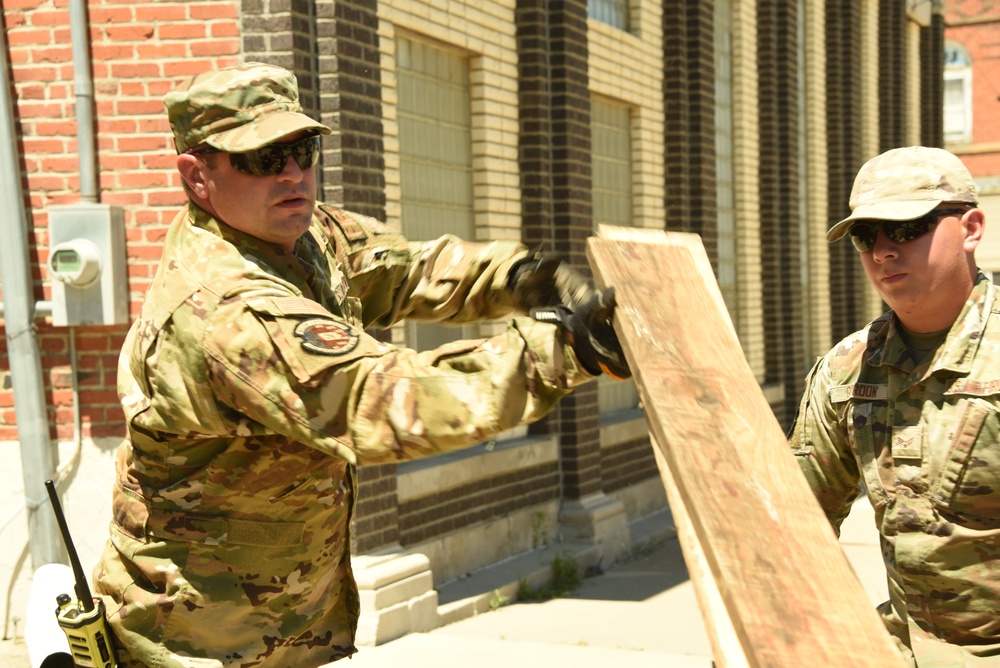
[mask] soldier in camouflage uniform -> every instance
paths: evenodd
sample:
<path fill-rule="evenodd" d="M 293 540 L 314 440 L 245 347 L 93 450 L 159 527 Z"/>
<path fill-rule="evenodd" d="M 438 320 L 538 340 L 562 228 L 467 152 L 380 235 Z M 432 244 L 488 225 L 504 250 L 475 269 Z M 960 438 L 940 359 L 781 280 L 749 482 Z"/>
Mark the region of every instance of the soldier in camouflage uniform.
<path fill-rule="evenodd" d="M 103 597 L 125 664 L 170 667 L 242 666 L 309 667 L 352 655 L 359 603 L 348 551 L 356 465 L 407 460 L 473 445 L 499 432 L 543 417 L 565 394 L 607 369 L 628 376 L 610 322 L 614 302 L 554 257 L 533 255 L 517 242 L 465 243 L 451 237 L 415 244 L 370 218 L 315 203 L 319 136 L 331 131 L 301 113 L 294 76 L 279 67 L 250 63 L 196 77 L 165 97 L 189 204 L 170 225 L 159 269 L 121 352 L 118 383 L 129 435 L 118 450 L 111 537 L 94 574 L 95 591 Z M 487 340 L 462 341 L 421 353 L 379 342 L 365 333 L 367 326 L 387 327 L 405 317 L 459 323 L 498 318 L 559 302 L 557 325 L 516 316 L 502 334 Z"/>
<path fill-rule="evenodd" d="M 849 235 L 860 256 L 868 279 L 892 310 L 836 345 L 812 370 L 789 443 L 828 518 L 837 530 L 863 487 L 876 512 L 891 599 L 878 608 L 903 654 L 917 666 L 1000 666 L 1000 303 L 992 280 L 979 271 L 973 255 L 986 225 L 972 177 L 959 159 L 941 148 L 908 147 L 889 151 L 865 163 L 857 176 L 850 201 L 852 214 L 829 230 L 830 243 Z"/>

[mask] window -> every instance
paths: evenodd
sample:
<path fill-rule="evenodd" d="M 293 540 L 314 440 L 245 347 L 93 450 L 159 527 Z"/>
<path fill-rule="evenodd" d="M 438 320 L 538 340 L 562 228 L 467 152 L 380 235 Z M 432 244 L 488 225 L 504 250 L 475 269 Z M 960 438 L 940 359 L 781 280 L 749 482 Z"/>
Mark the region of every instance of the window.
<path fill-rule="evenodd" d="M 947 143 L 958 144 L 967 144 L 972 142 L 972 77 L 971 59 L 966 49 L 960 43 L 951 40 L 945 42 L 944 59 L 944 138 Z"/>
<path fill-rule="evenodd" d="M 588 0 L 588 15 L 596 20 L 622 30 L 628 30 L 628 0 Z"/>
<path fill-rule="evenodd" d="M 404 234 L 412 240 L 433 239 L 447 233 L 473 240 L 475 231 L 472 192 L 471 114 L 468 60 L 461 55 L 412 39 L 400 37 L 396 43 L 401 194 L 400 199 L 401 222 Z M 407 345 L 420 350 L 431 349 L 454 340 L 475 336 L 472 328 L 442 326 L 434 324 L 410 323 L 407 327 Z"/>
<path fill-rule="evenodd" d="M 592 199 L 594 228 L 600 224 L 628 226 L 633 224 L 632 198 L 631 121 L 631 111 L 628 106 L 604 98 L 593 97 L 591 109 Z M 598 393 L 601 413 L 633 408 L 638 405 L 638 394 L 633 381 L 621 382 L 602 376 L 599 380 Z"/>
<path fill-rule="evenodd" d="M 593 220 L 595 224 L 632 225 L 632 208 L 632 179 L 630 125 L 630 109 L 625 105 L 594 97 L 592 101 L 591 131 L 592 155 Z"/>

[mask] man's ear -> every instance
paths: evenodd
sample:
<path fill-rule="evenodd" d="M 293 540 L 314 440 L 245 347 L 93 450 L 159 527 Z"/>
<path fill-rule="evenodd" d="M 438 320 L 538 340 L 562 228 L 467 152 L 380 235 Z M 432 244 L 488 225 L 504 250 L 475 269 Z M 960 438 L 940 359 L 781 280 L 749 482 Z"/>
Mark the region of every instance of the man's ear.
<path fill-rule="evenodd" d="M 206 183 L 205 174 L 207 167 L 204 162 L 196 156 L 185 153 L 177 155 L 177 169 L 191 192 L 200 199 L 208 199 L 208 188 Z"/>
<path fill-rule="evenodd" d="M 984 233 L 985 223 L 985 216 L 982 210 L 978 208 L 974 208 L 966 212 L 962 219 L 962 223 L 965 231 L 965 237 L 964 248 L 966 252 L 970 252 L 974 251 L 981 241 Z"/>

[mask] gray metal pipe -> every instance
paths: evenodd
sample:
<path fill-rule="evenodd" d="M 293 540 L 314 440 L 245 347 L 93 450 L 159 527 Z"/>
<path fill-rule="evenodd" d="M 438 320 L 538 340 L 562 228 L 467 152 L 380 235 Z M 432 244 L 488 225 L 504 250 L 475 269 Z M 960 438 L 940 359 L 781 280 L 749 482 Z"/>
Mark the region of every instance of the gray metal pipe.
<path fill-rule="evenodd" d="M 86 202 L 98 202 L 98 196 L 96 144 L 94 128 L 94 98 L 90 50 L 89 27 L 85 0 L 70 0 L 69 6 L 76 105 L 77 134 L 80 183 L 80 200 Z"/>
<path fill-rule="evenodd" d="M 7 214 L 0 217 L 0 227 L 3 231 L 4 243 L 0 244 L 0 280 L 3 286 L 5 331 L 14 396 L 26 500 L 31 558 L 35 568 L 45 564 L 66 562 L 57 523 L 49 504 L 44 482 L 55 477 L 57 455 L 54 444 L 50 439 L 40 354 L 33 314 L 34 297 L 30 271 L 28 233 L 30 222 L 23 193 L 14 112 L 14 101 L 10 94 L 9 63 L 6 33 L 0 30 L 0 201 L 5 203 Z"/>
<path fill-rule="evenodd" d="M 51 301 L 45 300 L 40 300 L 35 302 L 34 307 L 34 319 L 42 319 L 51 316 L 53 307 Z M 3 318 L 5 313 L 3 301 L 0 301 L 0 318 Z"/>

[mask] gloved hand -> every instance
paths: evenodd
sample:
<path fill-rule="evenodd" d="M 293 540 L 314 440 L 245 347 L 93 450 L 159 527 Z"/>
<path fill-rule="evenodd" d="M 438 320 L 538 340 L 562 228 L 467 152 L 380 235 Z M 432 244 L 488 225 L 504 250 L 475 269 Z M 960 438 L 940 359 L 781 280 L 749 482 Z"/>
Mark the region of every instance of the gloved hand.
<path fill-rule="evenodd" d="M 516 308 L 528 314 L 532 308 L 560 305 L 564 305 L 572 311 L 589 301 L 596 293 L 593 282 L 571 267 L 560 255 L 549 253 L 542 253 L 536 250 L 517 263 L 510 273 L 507 286 L 511 289 Z"/>
<path fill-rule="evenodd" d="M 620 380 L 630 377 L 631 373 L 612 323 L 615 305 L 614 288 L 609 288 L 601 292 L 595 291 L 590 299 L 573 311 L 562 305 L 534 308 L 529 312 L 535 320 L 559 325 L 568 332 L 568 339 L 581 365 L 592 375 L 598 375 L 602 372 L 613 378 Z"/>

